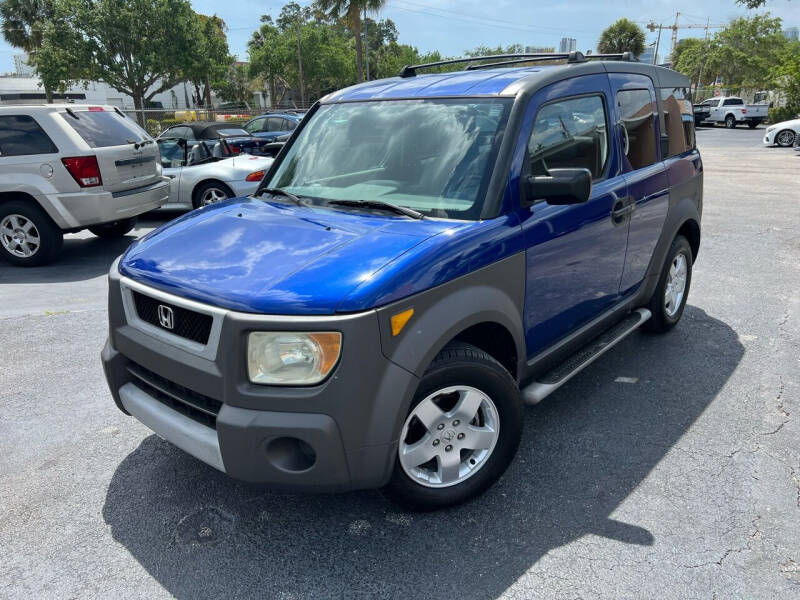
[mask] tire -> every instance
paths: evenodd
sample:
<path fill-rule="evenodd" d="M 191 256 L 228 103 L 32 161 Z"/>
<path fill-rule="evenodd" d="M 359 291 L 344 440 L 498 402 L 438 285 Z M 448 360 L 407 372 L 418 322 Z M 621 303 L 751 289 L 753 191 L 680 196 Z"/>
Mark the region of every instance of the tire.
<path fill-rule="evenodd" d="M 693 257 L 692 250 L 686 238 L 680 235 L 672 242 L 660 274 L 658 284 L 649 303 L 648 307 L 653 316 L 644 325 L 645 329 L 658 333 L 664 333 L 672 329 L 678 322 L 683 314 L 690 289 L 692 272 Z M 679 298 L 677 293 L 670 293 L 671 282 L 675 281 L 674 272 L 681 272 L 680 264 L 683 264 L 683 288 Z M 668 304 L 668 293 L 671 297 Z"/>
<path fill-rule="evenodd" d="M 234 196 L 233 192 L 226 185 L 219 182 L 211 181 L 202 184 L 195 188 L 192 198 L 192 202 L 195 209 L 215 203 Z"/>
<path fill-rule="evenodd" d="M 783 147 L 793 147 L 796 137 L 795 131 L 789 129 L 785 129 L 780 131 L 775 137 L 775 142 L 778 146 Z"/>
<path fill-rule="evenodd" d="M 728 115 L 725 119 L 725 127 L 729 129 L 735 129 L 737 125 L 736 118 L 732 115 Z"/>
<path fill-rule="evenodd" d="M 483 493 L 505 472 L 516 452 L 520 441 L 523 415 L 519 387 L 507 370 L 488 354 L 470 344 L 454 343 L 445 347 L 432 362 L 423 376 L 402 429 L 391 480 L 382 491 L 390 500 L 410 510 L 429 511 L 463 503 Z M 449 459 L 450 468 L 445 472 L 440 461 Z M 424 427 L 420 414 L 429 422 L 429 427 Z M 412 466 L 429 455 L 431 460 Z"/>
<path fill-rule="evenodd" d="M 43 210 L 38 206 L 28 202 L 16 200 L 0 204 L 0 255 L 13 264 L 26 267 L 45 265 L 55 259 L 63 246 L 63 233 Z"/>
<path fill-rule="evenodd" d="M 750 129 L 754 129 L 760 124 L 756 121 L 748 121 L 747 124 Z"/>
<path fill-rule="evenodd" d="M 88 227 L 89 231 L 98 237 L 106 239 L 113 239 L 122 237 L 131 231 L 137 223 L 137 217 L 133 217 Z"/>

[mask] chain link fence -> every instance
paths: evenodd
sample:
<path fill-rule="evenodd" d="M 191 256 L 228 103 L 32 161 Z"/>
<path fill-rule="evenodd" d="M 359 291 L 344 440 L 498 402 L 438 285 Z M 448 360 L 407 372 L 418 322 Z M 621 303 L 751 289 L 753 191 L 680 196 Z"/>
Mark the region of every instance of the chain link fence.
<path fill-rule="evenodd" d="M 140 110 L 128 109 L 121 109 L 123 113 L 135 120 L 146 129 L 151 136 L 156 137 L 164 130 L 174 125 L 188 122 L 205 121 L 225 122 L 237 125 L 242 125 L 254 117 L 272 113 L 301 113 L 310 108 L 310 103 L 307 107 L 275 108 L 270 109 L 256 108 L 226 108 L 222 107 L 208 109 L 200 108 L 167 110 L 163 109 L 144 109 Z"/>

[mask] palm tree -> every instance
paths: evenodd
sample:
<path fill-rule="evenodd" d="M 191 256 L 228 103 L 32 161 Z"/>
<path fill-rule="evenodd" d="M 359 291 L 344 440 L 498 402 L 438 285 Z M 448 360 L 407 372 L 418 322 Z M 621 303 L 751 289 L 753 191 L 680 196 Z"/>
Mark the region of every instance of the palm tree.
<path fill-rule="evenodd" d="M 53 19 L 55 10 L 53 0 L 0 0 L 0 19 L 2 19 L 2 31 L 4 39 L 12 46 L 19 48 L 27 53 L 32 64 L 35 64 L 37 50 L 41 49 L 43 38 L 43 28 L 46 23 Z M 45 87 L 48 102 L 52 102 L 52 93 Z"/>
<path fill-rule="evenodd" d="M 363 61 L 363 50 L 361 40 L 362 11 L 378 13 L 385 4 L 387 0 L 317 0 L 317 6 L 331 18 L 340 19 L 351 29 L 355 38 L 357 79 L 359 83 L 364 80 Z"/>

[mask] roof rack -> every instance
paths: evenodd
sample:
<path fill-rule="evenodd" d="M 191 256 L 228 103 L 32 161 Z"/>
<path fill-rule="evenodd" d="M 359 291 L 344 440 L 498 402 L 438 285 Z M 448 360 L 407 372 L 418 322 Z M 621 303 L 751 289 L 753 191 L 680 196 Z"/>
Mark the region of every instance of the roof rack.
<path fill-rule="evenodd" d="M 489 60 L 496 61 L 491 63 L 473 64 L 468 65 L 465 70 L 473 70 L 485 68 L 492 68 L 506 65 L 555 60 L 564 60 L 569 64 L 585 63 L 589 60 L 618 60 L 635 62 L 636 58 L 629 52 L 614 54 L 601 54 L 585 55 L 577 50 L 569 53 L 522 53 L 490 55 L 486 56 L 451 59 L 422 64 L 404 66 L 399 75 L 402 79 L 416 76 L 417 70 L 449 65 L 471 63 L 478 63 Z"/>

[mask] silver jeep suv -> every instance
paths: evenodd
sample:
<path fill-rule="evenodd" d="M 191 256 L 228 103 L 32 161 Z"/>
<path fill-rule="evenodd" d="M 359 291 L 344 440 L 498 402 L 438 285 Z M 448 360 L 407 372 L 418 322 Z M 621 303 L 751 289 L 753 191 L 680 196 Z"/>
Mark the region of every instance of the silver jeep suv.
<path fill-rule="evenodd" d="M 32 266 L 44 264 L 54 259 L 62 247 L 63 234 L 87 228 L 99 237 L 117 237 L 125 235 L 134 227 L 137 215 L 159 207 L 169 198 L 169 182 L 163 175 L 157 144 L 142 128 L 116 108 L 108 106 L 47 105 L 43 106 L 0 106 L 0 255 L 17 265 Z"/>

